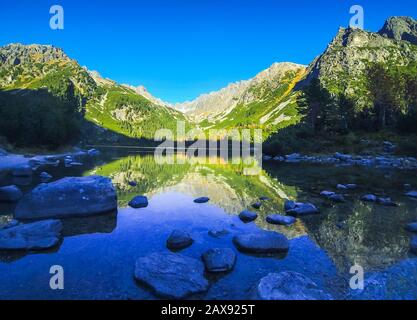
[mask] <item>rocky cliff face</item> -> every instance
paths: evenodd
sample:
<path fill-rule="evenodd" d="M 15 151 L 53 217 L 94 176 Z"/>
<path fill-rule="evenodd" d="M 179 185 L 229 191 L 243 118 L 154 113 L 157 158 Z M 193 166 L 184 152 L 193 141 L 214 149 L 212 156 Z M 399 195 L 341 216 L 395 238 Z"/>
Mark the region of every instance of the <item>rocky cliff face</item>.
<path fill-rule="evenodd" d="M 374 63 L 383 63 L 387 66 L 406 66 L 417 60 L 417 46 L 405 41 L 388 38 L 377 33 L 369 32 L 358 29 L 340 28 L 338 33 L 322 55 L 315 59 L 308 69 L 308 74 L 305 80 L 299 84 L 300 87 L 309 83 L 315 78 L 319 78 L 323 86 L 333 94 L 337 94 L 342 93 L 354 99 L 360 105 L 365 105 L 369 103 L 365 85 L 367 80 L 365 72 L 367 67 Z"/>
<path fill-rule="evenodd" d="M 393 39 L 398 40 L 402 40 L 407 41 L 417 46 L 417 20 L 410 17 L 392 17 L 387 20 L 383 27 L 379 32 L 380 35 Z"/>

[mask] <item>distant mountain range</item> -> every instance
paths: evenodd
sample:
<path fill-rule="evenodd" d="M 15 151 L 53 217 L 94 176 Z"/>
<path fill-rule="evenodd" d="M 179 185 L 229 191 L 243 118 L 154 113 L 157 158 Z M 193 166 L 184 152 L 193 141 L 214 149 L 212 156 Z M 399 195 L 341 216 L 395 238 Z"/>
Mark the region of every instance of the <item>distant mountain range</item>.
<path fill-rule="evenodd" d="M 75 105 L 79 113 L 89 122 L 104 132 L 107 131 L 133 138 L 153 139 L 156 130 L 162 128 L 175 129 L 177 120 L 185 121 L 188 127 L 198 127 L 204 130 L 212 128 L 224 129 L 233 128 L 263 128 L 266 137 L 300 120 L 297 102 L 301 88 L 309 84 L 314 79 L 319 79 L 325 88 L 332 94 L 344 93 L 364 105 L 369 102 L 369 97 L 363 85 L 366 80 L 365 70 L 368 65 L 377 62 L 382 62 L 387 65 L 407 65 L 417 60 L 417 21 L 408 17 L 394 17 L 389 19 L 378 33 L 370 32 L 357 29 L 341 28 L 324 53 L 315 59 L 309 66 L 305 66 L 287 62 L 274 64 L 251 79 L 234 83 L 216 92 L 205 94 L 190 102 L 172 105 L 152 96 L 145 88 L 119 84 L 109 79 L 104 79 L 96 72 L 88 70 L 69 57 L 61 50 L 52 46 L 12 44 L 0 48 L 0 92 L 12 92 L 22 99 L 31 91 L 46 89 L 50 94 Z M 7 99 L 0 100 L 1 108 L 8 108 Z"/>

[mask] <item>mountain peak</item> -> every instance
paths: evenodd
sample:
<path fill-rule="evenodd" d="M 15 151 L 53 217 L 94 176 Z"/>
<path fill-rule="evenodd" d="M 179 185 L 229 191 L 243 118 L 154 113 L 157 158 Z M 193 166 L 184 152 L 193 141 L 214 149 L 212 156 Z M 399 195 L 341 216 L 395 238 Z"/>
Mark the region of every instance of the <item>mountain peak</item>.
<path fill-rule="evenodd" d="M 379 34 L 385 37 L 397 40 L 404 40 L 409 42 L 417 46 L 417 20 L 410 17 L 399 16 L 395 16 L 388 19 L 385 23 L 383 27 L 379 32 Z"/>

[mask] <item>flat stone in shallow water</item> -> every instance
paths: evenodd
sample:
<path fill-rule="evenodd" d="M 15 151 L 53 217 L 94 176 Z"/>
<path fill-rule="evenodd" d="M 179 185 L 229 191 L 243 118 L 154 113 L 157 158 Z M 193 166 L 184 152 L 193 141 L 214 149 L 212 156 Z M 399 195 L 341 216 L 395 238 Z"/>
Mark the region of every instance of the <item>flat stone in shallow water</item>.
<path fill-rule="evenodd" d="M 207 291 L 209 287 L 209 283 L 204 277 L 204 266 L 202 262 L 196 259 L 190 258 L 182 255 L 170 253 L 154 253 L 148 256 L 140 258 L 136 261 L 135 272 L 135 279 L 151 287 L 156 294 L 164 298 L 173 299 L 183 299 L 193 294 L 201 293 Z"/>
<path fill-rule="evenodd" d="M 280 274 L 272 273 L 260 280 L 257 289 L 257 295 L 262 300 L 332 300 L 331 295 L 319 289 L 319 288 L 312 280 L 301 274 L 294 272 L 281 272 Z"/>
<path fill-rule="evenodd" d="M 167 240 L 167 247 L 171 250 L 181 250 L 186 248 L 192 245 L 194 241 L 188 233 L 184 231 L 180 230 L 174 230 L 171 234 Z"/>
<path fill-rule="evenodd" d="M 0 230 L 0 250 L 41 250 L 53 247 L 59 243 L 62 230 L 62 223 L 58 220 L 47 220 L 29 224 L 23 224 Z"/>
<path fill-rule="evenodd" d="M 228 272 L 232 270 L 235 264 L 236 260 L 236 255 L 232 249 L 226 248 L 221 249 L 217 248 L 216 249 L 212 249 L 203 254 L 202 258 L 204 262 L 207 271 L 213 273 L 217 273 Z"/>
<path fill-rule="evenodd" d="M 149 205 L 147 197 L 143 196 L 138 196 L 134 198 L 129 202 L 129 206 L 135 209 L 144 208 L 148 206 Z"/>
<path fill-rule="evenodd" d="M 207 197 L 202 197 L 195 199 L 194 202 L 195 203 L 201 204 L 209 202 L 211 200 Z"/>
<path fill-rule="evenodd" d="M 10 185 L 12 186 L 1 187 L 0 190 L 0 202 L 16 202 L 20 200 L 22 198 L 23 194 L 20 189 L 16 186 L 14 185 Z"/>
<path fill-rule="evenodd" d="M 291 216 L 297 217 L 301 216 L 300 217 L 304 216 L 313 215 L 319 214 L 320 212 L 317 207 L 310 203 L 305 203 L 307 204 L 301 203 L 296 203 L 295 206 L 295 208 L 287 211 L 286 213 Z"/>
<path fill-rule="evenodd" d="M 117 209 L 117 196 L 116 191 L 110 179 L 105 177 L 97 176 L 91 176 L 89 177 L 70 177 L 46 184 L 41 184 L 23 197 L 18 204 L 15 213 L 15 218 L 19 220 L 25 220 L 55 218 L 64 218 L 84 216 L 90 216 L 107 212 Z"/>
<path fill-rule="evenodd" d="M 242 234 L 234 237 L 233 242 L 237 248 L 241 251 L 246 253 L 261 254 L 275 254 L 288 252 L 289 248 L 289 243 L 287 238 L 282 234 L 270 231 L 260 231 L 250 234 Z"/>
<path fill-rule="evenodd" d="M 251 222 L 257 219 L 258 215 L 258 214 L 255 213 L 248 210 L 244 210 L 246 211 L 242 211 L 239 215 L 239 217 L 242 221 L 247 222 Z"/>
<path fill-rule="evenodd" d="M 293 224 L 296 222 L 296 218 L 295 218 L 291 216 L 285 216 L 277 214 L 273 214 L 275 215 L 270 215 L 266 217 L 266 221 L 271 224 L 278 225 L 284 225 L 288 226 Z"/>
<path fill-rule="evenodd" d="M 377 196 L 372 194 L 367 194 L 369 195 L 365 195 L 361 197 L 361 200 L 365 202 L 376 202 L 378 198 Z"/>

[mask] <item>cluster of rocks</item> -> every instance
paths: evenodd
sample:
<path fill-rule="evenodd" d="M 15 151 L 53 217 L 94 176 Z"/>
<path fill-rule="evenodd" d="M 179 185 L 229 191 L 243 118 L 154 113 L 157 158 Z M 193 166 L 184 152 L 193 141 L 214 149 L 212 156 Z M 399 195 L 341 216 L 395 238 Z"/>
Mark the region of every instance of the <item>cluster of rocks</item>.
<path fill-rule="evenodd" d="M 215 248 L 207 250 L 201 256 L 201 260 L 193 258 L 177 252 L 191 246 L 195 242 L 188 232 L 181 230 L 174 230 L 167 239 L 166 246 L 172 252 L 162 252 L 152 253 L 146 256 L 138 258 L 135 265 L 134 277 L 139 283 L 151 288 L 155 294 L 163 298 L 174 299 L 183 299 L 192 295 L 205 293 L 209 288 L 210 284 L 205 276 L 206 272 L 211 274 L 222 273 L 228 273 L 233 270 L 237 260 L 235 251 L 230 248 Z M 283 272 L 275 274 L 270 274 L 260 280 L 253 290 L 254 294 L 252 298 L 266 300 L 331 300 L 332 296 L 319 289 L 315 283 L 304 275 L 293 272 Z M 259 230 L 253 233 L 236 235 L 233 239 L 234 245 L 240 252 L 250 254 L 279 254 L 288 252 L 290 245 L 288 239 L 281 233 Z M 217 237 L 220 231 L 212 233 Z"/>
<path fill-rule="evenodd" d="M 273 157 L 268 156 L 264 156 L 264 161 L 272 161 L 290 163 L 302 163 L 325 164 L 331 164 L 341 166 L 360 166 L 364 167 L 387 168 L 410 170 L 417 170 L 417 159 L 413 157 L 398 157 L 390 155 L 372 156 L 358 156 L 339 153 L 335 153 L 334 155 L 322 156 L 309 156 L 295 153 L 290 155 Z"/>
<path fill-rule="evenodd" d="M 43 183 L 24 196 L 16 186 L 9 186 L 0 188 L 0 201 L 18 202 L 14 214 L 14 220 L 0 229 L 0 250 L 41 250 L 51 248 L 58 244 L 61 238 L 62 224 L 60 220 L 75 217 L 83 217 L 101 214 L 117 210 L 117 195 L 114 186 L 109 178 L 98 176 L 88 177 L 69 177 L 50 183 Z"/>

